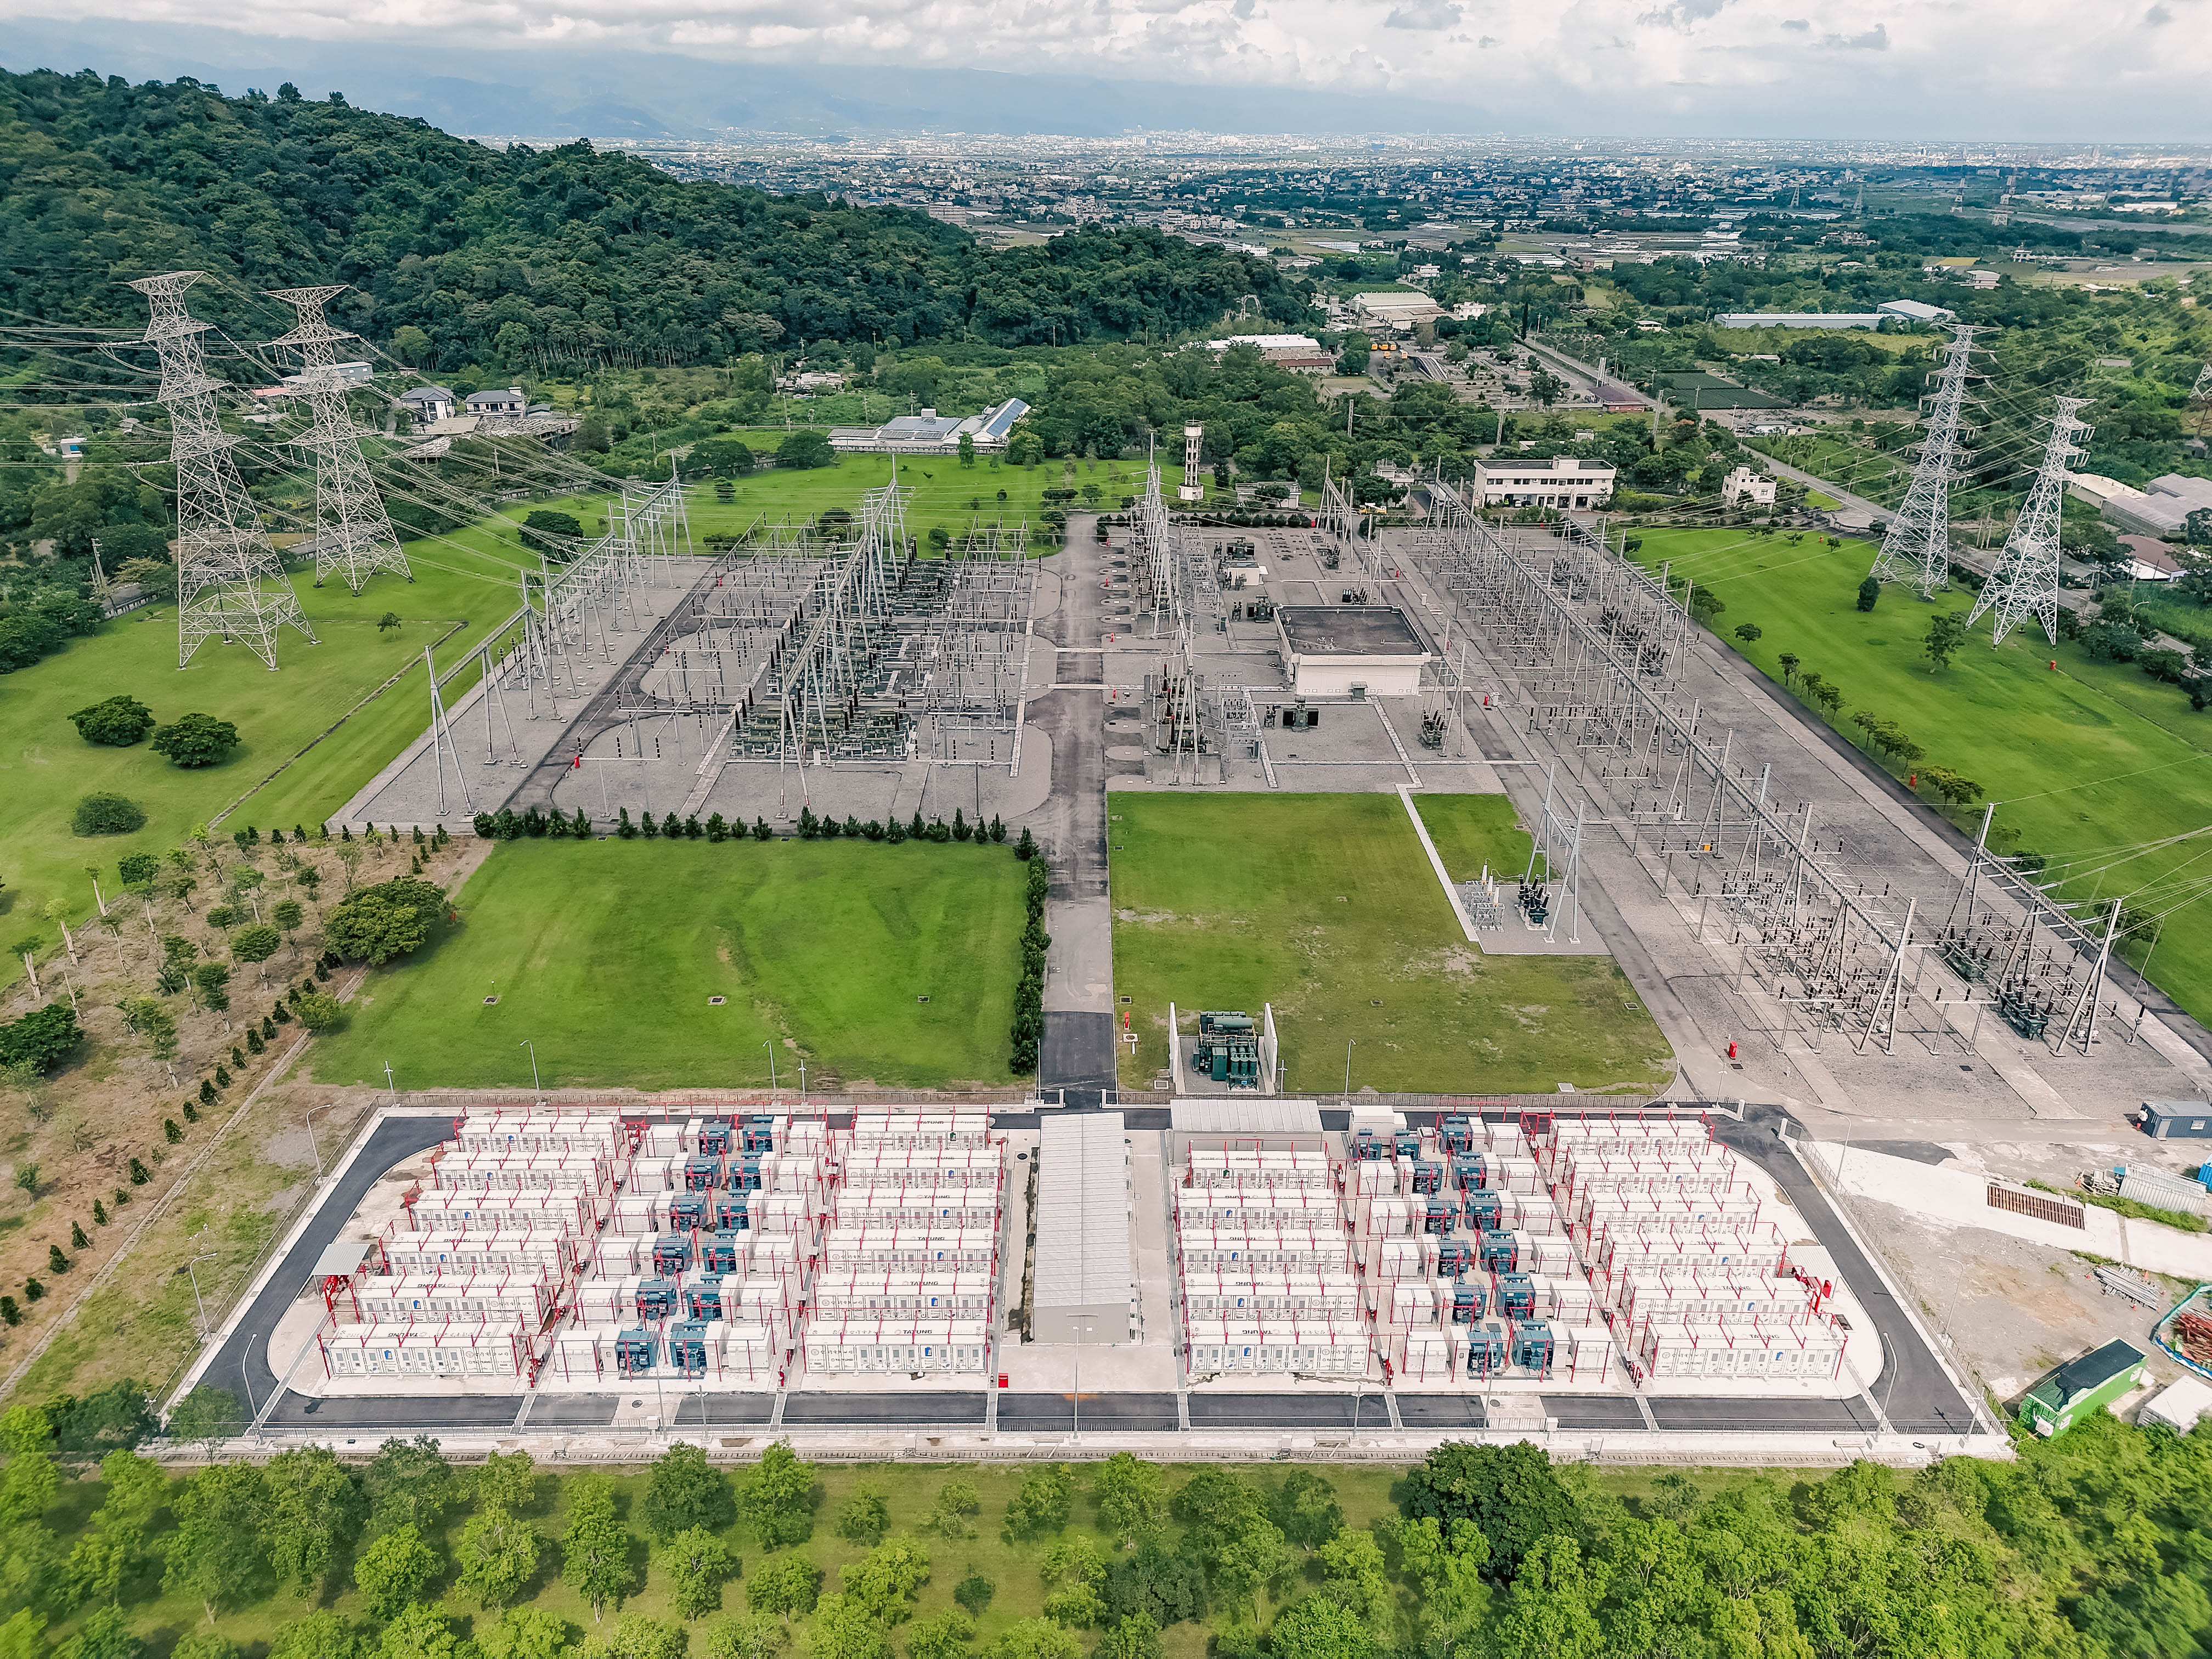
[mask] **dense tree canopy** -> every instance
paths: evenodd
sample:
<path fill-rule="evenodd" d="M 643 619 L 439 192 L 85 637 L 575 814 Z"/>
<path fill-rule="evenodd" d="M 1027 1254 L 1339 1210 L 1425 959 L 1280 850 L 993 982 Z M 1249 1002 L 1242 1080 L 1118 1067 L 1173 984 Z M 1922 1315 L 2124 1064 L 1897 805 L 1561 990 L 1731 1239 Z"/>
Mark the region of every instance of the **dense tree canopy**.
<path fill-rule="evenodd" d="M 51 321 L 131 326 L 143 314 L 119 279 L 174 268 L 204 268 L 228 279 L 202 295 L 211 310 L 246 302 L 233 293 L 324 282 L 354 285 L 338 310 L 346 325 L 425 370 L 515 369 L 540 355 L 615 347 L 686 362 L 724 363 L 742 353 L 815 339 L 901 344 L 969 333 L 1009 344 L 1144 337 L 1210 321 L 1251 295 L 1269 318 L 1303 319 L 1306 304 L 1268 262 L 1133 228 L 1084 231 L 1034 247 L 994 253 L 922 214 L 677 179 L 634 158 L 573 145 L 494 150 L 410 120 L 284 92 L 228 98 L 189 78 L 162 83 L 45 72 L 0 75 L 0 303 Z"/>

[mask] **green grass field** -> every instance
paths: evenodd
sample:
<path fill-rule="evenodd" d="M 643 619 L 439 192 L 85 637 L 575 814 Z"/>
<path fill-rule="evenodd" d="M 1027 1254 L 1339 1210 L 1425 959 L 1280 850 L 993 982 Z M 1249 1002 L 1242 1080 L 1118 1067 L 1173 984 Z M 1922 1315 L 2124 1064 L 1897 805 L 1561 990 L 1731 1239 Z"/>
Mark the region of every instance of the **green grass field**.
<path fill-rule="evenodd" d="M 1141 1088 L 1166 1062 L 1164 1009 L 1275 1007 L 1289 1093 L 1340 1090 L 1346 1042 L 1353 1039 L 1352 1086 L 1407 1091 L 1462 1093 L 1550 1092 L 1566 1081 L 1580 1089 L 1663 1087 L 1674 1071 L 1667 1044 L 1623 975 L 1604 957 L 1487 957 L 1465 942 L 1399 799 L 1382 794 L 1175 796 L 1124 792 L 1110 795 L 1115 988 L 1132 1000 L 1139 1051 L 1123 1063 L 1123 1082 Z M 1434 797 L 1427 803 L 1446 831 L 1446 866 L 1526 855 L 1527 838 L 1513 831 L 1510 807 Z"/>
<path fill-rule="evenodd" d="M 622 842 L 520 842 L 500 845 L 454 898 L 463 920 L 407 963 L 373 973 L 356 1002 L 346 1030 L 317 1044 L 313 1073 L 323 1083 L 380 1080 L 390 1060 L 403 1086 L 494 1086 L 530 1082 L 524 1040 L 532 1041 L 545 1086 L 753 1087 L 770 1081 L 766 1042 L 775 1042 L 779 1078 L 792 1087 L 804 1058 L 811 1085 L 872 1079 L 887 1085 L 931 1086 L 969 1081 L 1005 1085 L 1023 908 L 1021 866 L 1006 848 L 957 843 Z"/>
<path fill-rule="evenodd" d="M 1479 879 L 1486 866 L 1496 878 L 1516 881 L 1527 870 L 1534 838 L 1520 826 L 1518 812 L 1510 799 L 1501 795 L 1437 795 L 1423 793 L 1414 798 L 1422 822 L 1454 882 Z"/>
<path fill-rule="evenodd" d="M 1047 461 L 1031 468 L 990 464 L 988 457 L 964 469 L 955 456 L 898 456 L 897 482 L 914 492 L 906 507 L 909 533 L 926 540 L 929 529 L 940 526 L 957 537 L 978 521 L 986 528 L 1002 520 L 1012 527 L 1026 520 L 1034 526 L 1047 505 L 1041 495 L 1045 489 L 1098 487 L 1101 509 L 1119 510 L 1121 496 L 1142 494 L 1146 469 L 1143 461 L 1077 461 L 1072 481 L 1062 461 Z M 800 471 L 772 468 L 732 482 L 733 501 L 726 507 L 717 501 L 712 483 L 703 483 L 690 494 L 688 508 L 695 538 L 713 532 L 738 533 L 764 516 L 769 524 L 806 521 L 827 508 L 854 508 L 862 492 L 891 482 L 893 457 L 878 454 L 848 454 L 830 467 Z M 759 453 L 771 453 L 786 434 L 779 431 L 745 431 L 732 434 Z M 1179 465 L 1163 472 L 1170 483 L 1180 478 Z M 1080 495 L 1071 506 L 1082 511 L 1089 505 Z"/>
<path fill-rule="evenodd" d="M 1652 567 L 1663 561 L 1726 602 L 1717 631 L 1777 681 L 1784 652 L 1838 687 L 1845 700 L 1832 722 L 1856 738 L 1850 717 L 1862 710 L 1894 720 L 1928 752 L 1925 763 L 1949 767 L 1976 781 L 1997 805 L 1996 845 L 2045 854 L 2065 899 L 2126 897 L 2174 872 L 2203 874 L 2203 840 L 2116 860 L 2128 850 L 2212 824 L 2212 720 L 2193 711 L 2179 690 L 2152 681 L 2131 665 L 2096 661 L 2075 644 L 2050 645 L 2032 623 L 1995 651 L 1979 629 L 1944 672 L 1934 672 L 1921 647 L 1929 615 L 1970 609 L 1970 595 L 1945 594 L 1933 606 L 1893 586 L 1870 613 L 1856 610 L 1855 592 L 1869 556 L 1861 543 L 1831 550 L 1818 537 L 1753 538 L 1737 531 L 1645 531 L 1638 558 Z M 2150 960 L 2150 976 L 2198 1018 L 2212 1018 L 2212 913 L 2201 900 L 2172 910 Z M 2155 892 L 2128 902 L 2152 912 L 2186 896 L 2185 887 L 2162 901 Z M 1735 641 L 1732 630 L 1747 622 L 1763 630 L 1754 643 Z M 2130 939 L 2127 954 L 2141 963 L 2147 940 Z M 1978 808 L 1954 815 L 1978 823 Z"/>

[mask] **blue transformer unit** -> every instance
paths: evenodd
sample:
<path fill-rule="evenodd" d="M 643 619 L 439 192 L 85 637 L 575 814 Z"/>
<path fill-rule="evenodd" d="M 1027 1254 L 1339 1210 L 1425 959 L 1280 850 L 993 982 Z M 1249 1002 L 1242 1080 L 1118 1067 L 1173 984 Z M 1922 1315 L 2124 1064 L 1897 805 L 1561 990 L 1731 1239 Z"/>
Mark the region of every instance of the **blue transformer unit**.
<path fill-rule="evenodd" d="M 1507 1346 L 1504 1329 L 1498 1323 L 1492 1322 L 1472 1327 L 1468 1333 L 1467 1371 L 1470 1377 L 1487 1377 L 1504 1369 L 1506 1358 Z"/>
<path fill-rule="evenodd" d="M 709 1272 L 685 1286 L 684 1301 L 687 1313 L 692 1321 L 721 1319 L 726 1317 L 722 1298 L 723 1274 Z"/>
<path fill-rule="evenodd" d="M 1352 1149 L 1354 1158 L 1359 1161 L 1382 1161 L 1388 1143 L 1370 1131 L 1362 1130 L 1354 1138 Z"/>
<path fill-rule="evenodd" d="M 716 1230 L 726 1232 L 745 1231 L 749 1230 L 749 1200 L 741 1194 L 732 1194 L 717 1197 L 711 1206 L 714 1222 Z"/>
<path fill-rule="evenodd" d="M 619 1333 L 615 1344 L 616 1364 L 619 1374 L 626 1376 L 652 1370 L 656 1362 L 659 1344 L 653 1334 L 641 1328 Z"/>
<path fill-rule="evenodd" d="M 708 1119 L 702 1121 L 698 1131 L 697 1144 L 699 1154 L 713 1157 L 726 1156 L 732 1147 L 732 1126 L 727 1119 Z"/>
<path fill-rule="evenodd" d="M 670 1279 L 656 1278 L 641 1281 L 637 1289 L 635 1297 L 638 1318 L 642 1322 L 655 1321 L 669 1317 L 677 1311 L 679 1301 L 677 1281 Z"/>
<path fill-rule="evenodd" d="M 1449 1234 L 1456 1224 L 1457 1206 L 1453 1200 L 1439 1196 L 1429 1198 L 1426 1204 L 1424 1218 L 1424 1230 L 1425 1233 L 1441 1236 Z"/>
<path fill-rule="evenodd" d="M 1531 1276 L 1518 1273 L 1509 1273 L 1500 1275 L 1497 1285 L 1499 1310 L 1510 1319 L 1523 1320 L 1533 1317 L 1534 1291 Z"/>
<path fill-rule="evenodd" d="M 1412 1190 L 1417 1194 L 1432 1194 L 1440 1193 L 1443 1189 L 1443 1170 L 1442 1165 L 1432 1163 L 1417 1163 L 1413 1165 Z"/>
<path fill-rule="evenodd" d="M 729 1168 L 727 1185 L 733 1190 L 740 1192 L 759 1190 L 762 1185 L 762 1172 L 760 1157 L 755 1155 L 746 1157 Z"/>
<path fill-rule="evenodd" d="M 1511 1272 L 1517 1267 L 1518 1244 L 1515 1235 L 1511 1231 L 1487 1229 L 1482 1231 L 1479 1255 L 1480 1264 L 1484 1270 L 1494 1273 Z"/>
<path fill-rule="evenodd" d="M 1485 1157 L 1478 1152 L 1455 1156 L 1452 1160 L 1452 1178 L 1455 1188 L 1462 1191 L 1480 1191 L 1487 1188 L 1487 1170 Z"/>
<path fill-rule="evenodd" d="M 745 1119 L 741 1133 L 740 1150 L 746 1154 L 767 1153 L 774 1151 L 774 1117 L 769 1115 L 754 1115 Z"/>
<path fill-rule="evenodd" d="M 665 1276 L 679 1273 L 690 1267 L 692 1258 L 692 1237 L 690 1233 L 678 1232 L 662 1235 L 656 1238 L 651 1255 L 654 1273 Z"/>
<path fill-rule="evenodd" d="M 684 1376 L 704 1376 L 708 1368 L 708 1325 L 702 1320 L 678 1322 L 671 1327 L 668 1340 L 668 1356 L 672 1368 Z"/>
<path fill-rule="evenodd" d="M 720 1231 L 706 1235 L 700 1242 L 702 1267 L 709 1273 L 725 1273 L 737 1271 L 744 1253 L 744 1241 L 734 1231 Z"/>
<path fill-rule="evenodd" d="M 1455 1284 L 1451 1316 L 1454 1323 L 1471 1325 L 1482 1319 L 1487 1311 L 1487 1297 L 1483 1286 L 1478 1281 L 1462 1279 Z"/>
<path fill-rule="evenodd" d="M 1501 1212 L 1501 1204 L 1498 1194 L 1481 1190 L 1466 1193 L 1464 1199 L 1464 1212 L 1469 1229 L 1481 1231 L 1498 1231 Z"/>
<path fill-rule="evenodd" d="M 670 1228 L 691 1232 L 701 1231 L 709 1225 L 710 1195 L 704 1193 L 687 1193 L 672 1195 L 668 1207 Z"/>
<path fill-rule="evenodd" d="M 1550 1326 L 1540 1320 L 1513 1323 L 1510 1356 L 1513 1365 L 1540 1373 L 1548 1372 L 1553 1362 L 1553 1340 Z"/>
<path fill-rule="evenodd" d="M 684 1168 L 684 1188 L 687 1191 L 698 1192 L 710 1190 L 722 1184 L 723 1167 L 720 1158 L 714 1156 L 695 1156 L 686 1160 Z"/>
<path fill-rule="evenodd" d="M 1437 1257 L 1437 1271 L 1440 1276 L 1456 1277 L 1467 1272 L 1473 1264 L 1473 1249 L 1464 1240 L 1451 1239 L 1440 1243 Z"/>
<path fill-rule="evenodd" d="M 1455 1115 L 1444 1117 L 1440 1132 L 1442 1148 L 1449 1154 L 1457 1155 L 1472 1152 L 1474 1140 L 1472 1120 L 1465 1115 Z"/>
<path fill-rule="evenodd" d="M 1418 1158 L 1420 1149 L 1419 1137 L 1417 1132 L 1400 1131 L 1394 1137 L 1394 1146 L 1396 1156 L 1401 1158 L 1411 1159 Z"/>

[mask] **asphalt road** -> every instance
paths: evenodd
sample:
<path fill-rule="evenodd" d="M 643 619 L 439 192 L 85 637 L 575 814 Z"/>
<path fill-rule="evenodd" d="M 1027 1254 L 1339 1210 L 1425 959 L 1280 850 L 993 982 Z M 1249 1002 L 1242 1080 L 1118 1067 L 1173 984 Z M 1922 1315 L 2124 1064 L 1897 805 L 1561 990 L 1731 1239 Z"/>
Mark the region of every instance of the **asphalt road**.
<path fill-rule="evenodd" d="M 370 1187 L 392 1166 L 447 1138 L 453 1127 L 451 1115 L 390 1117 L 379 1125 L 367 1145 L 328 1191 L 289 1255 L 252 1301 L 246 1315 L 203 1374 L 202 1382 L 268 1411 L 270 1425 L 294 1422 L 326 1431 L 332 1421 L 390 1414 L 391 1404 L 370 1400 L 324 1402 L 313 1417 L 304 1414 L 310 1401 L 287 1390 L 283 1399 L 271 1401 L 278 1382 L 267 1351 L 267 1336 L 303 1287 L 307 1275 L 324 1251 L 348 1223 Z M 422 1407 L 483 1409 L 493 1401 L 456 1400 L 420 1402 Z M 289 1370 L 294 1355 L 278 1355 L 276 1368 Z M 505 1416 L 510 1421 L 517 1407 L 509 1401 Z M 319 1364 L 311 1353 L 302 1363 Z"/>
<path fill-rule="evenodd" d="M 1903 1433 L 1966 1434 L 1975 1428 L 1974 1413 L 1820 1189 L 1774 1132 L 1784 1115 L 1777 1110 L 1754 1109 L 1747 1122 L 1716 1119 L 1717 1137 L 1771 1175 L 1833 1257 L 1837 1267 L 1880 1337 L 1889 1364 L 1875 1390 L 1893 1427 Z M 1811 1402 L 1799 1402 L 1805 1409 L 1801 1418 L 1812 1415 Z M 1748 1409 L 1757 1402 L 1730 1402 Z M 1684 1422 L 1677 1426 L 1697 1427 L 1704 1425 Z"/>

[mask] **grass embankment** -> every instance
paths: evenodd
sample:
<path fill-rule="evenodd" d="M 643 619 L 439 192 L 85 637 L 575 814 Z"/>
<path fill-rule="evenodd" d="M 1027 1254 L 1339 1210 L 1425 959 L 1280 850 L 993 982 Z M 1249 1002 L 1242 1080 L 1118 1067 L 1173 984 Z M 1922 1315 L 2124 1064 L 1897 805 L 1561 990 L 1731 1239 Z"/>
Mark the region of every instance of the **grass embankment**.
<path fill-rule="evenodd" d="M 545 1086 L 766 1086 L 771 1041 L 780 1079 L 793 1088 L 804 1059 L 811 1087 L 863 1079 L 925 1088 L 970 1081 L 1005 1086 L 1022 918 L 1022 866 L 1006 847 L 958 843 L 523 841 L 500 845 L 453 899 L 463 919 L 413 958 L 369 975 L 344 1030 L 315 1045 L 313 1074 L 324 1084 L 378 1080 L 389 1060 L 404 1085 L 511 1086 L 532 1076 L 522 1042 L 532 1041 Z"/>
<path fill-rule="evenodd" d="M 1725 602 L 1715 631 L 1778 684 L 1785 652 L 1839 690 L 1844 701 L 1828 720 L 1854 742 L 1863 738 L 1850 720 L 1862 710 L 1893 721 L 1926 752 L 1917 767 L 1947 766 L 1975 781 L 1997 805 L 1992 842 L 2001 851 L 2032 850 L 2047 856 L 2057 896 L 2069 901 L 2120 898 L 2152 915 L 2183 901 L 2203 869 L 2203 839 L 2157 845 L 2212 824 L 2212 724 L 2176 688 L 2153 681 L 2131 665 L 2097 661 L 2077 644 L 2051 645 L 2033 622 L 1992 650 L 1985 618 L 1946 670 L 1935 671 L 1923 651 L 1929 617 L 1970 609 L 1972 595 L 1946 592 L 1931 604 L 1892 586 L 1870 613 L 1856 610 L 1856 592 L 1869 556 L 1861 543 L 1832 550 L 1820 538 L 1753 538 L 1740 530 L 1644 530 L 1638 559 L 1654 568 L 1662 561 Z M 2151 978 L 2195 1017 L 2212 1019 L 2212 910 L 2201 902 L 2170 908 L 2151 961 Z M 2150 940 L 2131 938 L 2124 952 L 2140 965 Z M 1949 811 L 1962 825 L 1978 825 L 1979 806 Z M 1748 622 L 1762 630 L 1756 641 L 1736 641 L 1733 629 Z"/>
<path fill-rule="evenodd" d="M 1663 1085 L 1674 1069 L 1667 1044 L 1623 975 L 1606 957 L 1490 957 L 1466 943 L 1399 799 L 1379 794 L 1186 797 L 1123 792 L 1109 797 L 1115 985 L 1131 999 L 1139 1049 L 1122 1062 L 1124 1084 L 1141 1088 L 1166 1062 L 1165 1009 L 1275 1007 L 1289 1093 L 1340 1089 L 1346 1044 L 1353 1041 L 1352 1086 L 1419 1092 L 1494 1093 Z M 1436 819 L 1447 831 L 1447 869 L 1472 858 L 1474 874 L 1494 846 L 1511 861 L 1510 806 L 1460 807 L 1439 801 Z"/>
<path fill-rule="evenodd" d="M 112 895 L 116 860 L 134 850 L 163 851 L 235 804 L 232 823 L 289 827 L 325 819 L 422 730 L 428 717 L 421 659 L 428 645 L 447 663 L 520 603 L 517 569 L 538 565 L 515 537 L 514 522 L 536 505 L 521 503 L 454 535 L 408 543 L 414 581 L 378 575 L 357 598 L 335 580 L 319 590 L 308 572 L 290 578 L 320 644 L 283 629 L 273 673 L 242 645 L 204 642 L 184 671 L 176 667 L 176 606 L 164 604 L 131 613 L 7 679 L 0 708 L 0 876 L 5 939 L 38 933 L 60 944 L 43 912 L 57 898 L 70 905 L 72 927 L 94 910 L 85 865 L 98 865 Z M 237 726 L 242 744 L 222 765 L 179 770 L 144 744 L 110 749 L 84 743 L 67 718 L 71 712 L 118 693 L 135 696 L 166 721 L 190 710 L 212 714 Z M 146 826 L 129 836 L 76 837 L 69 819 L 78 798 L 94 790 L 125 794 L 147 812 Z M 580 515 L 603 511 L 595 498 L 553 503 Z M 0 983 L 21 975 L 20 951 L 0 962 Z M 379 626 L 387 611 L 400 619 L 395 627 Z"/>

